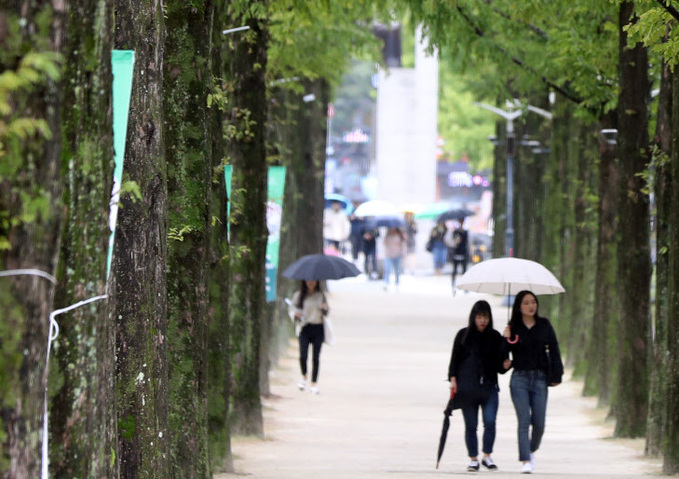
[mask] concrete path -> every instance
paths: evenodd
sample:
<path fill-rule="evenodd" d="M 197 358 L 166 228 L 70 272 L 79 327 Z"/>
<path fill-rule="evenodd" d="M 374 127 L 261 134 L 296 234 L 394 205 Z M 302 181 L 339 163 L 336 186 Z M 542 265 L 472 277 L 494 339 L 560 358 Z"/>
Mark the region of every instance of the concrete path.
<path fill-rule="evenodd" d="M 404 276 L 399 291 L 384 291 L 380 282 L 360 277 L 329 283 L 329 299 L 336 338 L 335 346 L 324 346 L 321 357 L 320 394 L 314 397 L 309 391 L 301 392 L 296 387 L 299 376 L 296 342 L 292 342 L 289 354 L 271 374 L 273 398 L 265 400 L 265 438 L 233 438 L 236 473 L 217 476 L 222 479 L 242 477 L 261 479 L 371 479 L 382 478 L 411 479 L 436 476 L 468 475 L 463 421 L 459 411 L 454 412 L 440 469 L 435 469 L 436 452 L 449 391 L 445 380 L 452 342 L 456 332 L 466 325 L 471 307 L 479 298 L 487 299 L 493 308 L 496 330 L 506 325 L 507 308 L 501 306 L 501 298 L 460 292 L 453 297 L 448 276 Z M 583 477 L 614 478 L 660 477 L 661 463 L 643 458 L 643 441 L 611 439 L 612 426 L 604 422 L 604 412 L 596 409 L 594 400 L 580 397 L 580 384 L 568 381 L 555 388 L 550 388 L 546 432 L 537 457 L 536 474 L 559 478 Z M 502 377 L 494 458 L 500 469 L 496 474 L 481 470 L 478 475 L 494 474 L 494 478 L 516 477 L 520 468 L 516 437 L 516 419 L 509 393 L 509 373 Z"/>

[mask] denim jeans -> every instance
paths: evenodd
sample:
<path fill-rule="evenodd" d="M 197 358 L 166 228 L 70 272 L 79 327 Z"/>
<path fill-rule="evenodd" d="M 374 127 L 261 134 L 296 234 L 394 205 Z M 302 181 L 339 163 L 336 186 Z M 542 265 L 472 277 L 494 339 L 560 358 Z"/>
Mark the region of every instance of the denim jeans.
<path fill-rule="evenodd" d="M 447 255 L 447 247 L 443 241 L 434 241 L 432 255 L 433 253 L 434 266 L 437 271 L 445 267 L 446 263 Z"/>
<path fill-rule="evenodd" d="M 492 454 L 496 433 L 496 418 L 499 404 L 498 389 L 496 386 L 485 402 L 461 408 L 465 424 L 465 441 L 469 457 L 478 457 L 478 441 L 477 437 L 478 415 L 479 405 L 482 410 L 482 416 L 484 428 L 483 439 L 483 452 L 486 454 Z"/>
<path fill-rule="evenodd" d="M 511 395 L 517 416 L 518 428 L 519 461 L 529 461 L 531 453 L 538 450 L 544 432 L 548 394 L 545 372 L 540 370 L 514 370 L 510 382 Z M 532 430 L 529 437 L 529 430 L 532 425 Z"/>
<path fill-rule="evenodd" d="M 401 264 L 401 257 L 397 257 L 393 258 L 385 258 L 384 267 L 385 265 L 384 277 L 384 281 L 387 286 L 390 281 L 391 272 L 394 271 L 395 275 L 395 284 L 399 285 L 400 272 Z"/>

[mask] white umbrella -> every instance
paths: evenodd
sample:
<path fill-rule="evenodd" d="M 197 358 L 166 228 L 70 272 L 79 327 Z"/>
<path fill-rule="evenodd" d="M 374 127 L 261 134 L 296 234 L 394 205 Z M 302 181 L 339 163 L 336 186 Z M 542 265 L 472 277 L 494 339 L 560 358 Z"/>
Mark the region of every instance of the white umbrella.
<path fill-rule="evenodd" d="M 546 295 L 562 293 L 566 291 L 555 276 L 544 266 L 536 262 L 524 259 L 508 257 L 493 259 L 481 262 L 469 269 L 466 273 L 459 277 L 456 283 L 457 288 L 473 292 L 508 295 L 515 294 L 523 290 L 529 290 L 536 295 Z"/>
<path fill-rule="evenodd" d="M 382 216 L 399 216 L 402 214 L 396 206 L 389 202 L 384 200 L 373 200 L 362 203 L 355 209 L 354 214 L 359 217 Z"/>

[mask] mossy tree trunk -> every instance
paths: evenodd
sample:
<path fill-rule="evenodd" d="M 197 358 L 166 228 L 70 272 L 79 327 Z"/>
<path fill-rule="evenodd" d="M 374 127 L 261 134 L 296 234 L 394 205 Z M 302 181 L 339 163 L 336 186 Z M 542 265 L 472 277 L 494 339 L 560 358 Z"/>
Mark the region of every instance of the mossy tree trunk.
<path fill-rule="evenodd" d="M 634 21 L 634 3 L 625 0 L 619 7 L 619 24 L 620 44 L 619 67 L 620 89 L 618 108 L 619 130 L 618 139 L 620 160 L 619 207 L 618 219 L 619 223 L 618 263 L 619 287 L 625 293 L 620 296 L 621 320 L 619 324 L 618 372 L 615 435 L 619 437 L 640 437 L 645 435 L 648 398 L 648 369 L 646 360 L 648 356 L 650 308 L 650 283 L 651 271 L 649 237 L 649 200 L 644 181 L 640 174 L 645 170 L 649 157 L 648 120 L 648 56 L 646 48 L 640 45 L 630 46 L 624 28 Z"/>
<path fill-rule="evenodd" d="M 210 217 L 215 224 L 211 229 L 209 262 L 210 266 L 209 289 L 210 307 L 208 311 L 209 317 L 208 351 L 208 444 L 212 472 L 233 472 L 230 427 L 228 423 L 232 390 L 230 350 L 229 303 L 230 289 L 228 217 L 227 210 L 228 201 L 224 177 L 225 143 L 224 119 L 226 104 L 222 101 L 212 103 L 210 109 L 211 161 L 212 181 L 210 191 Z M 226 89 L 225 79 L 224 38 L 222 31 L 224 25 L 228 25 L 227 0 L 215 0 L 213 26 L 211 34 L 213 45 L 211 62 L 213 85 L 212 90 L 215 95 L 224 98 L 223 93 Z"/>
<path fill-rule="evenodd" d="M 619 176 L 616 146 L 608 141 L 603 135 L 599 135 L 598 200 L 598 228 L 596 250 L 595 283 L 595 297 L 593 317 L 587 356 L 588 369 L 585 378 L 584 393 L 588 395 L 598 395 L 600 404 L 604 405 L 609 403 L 612 393 L 612 388 L 615 376 L 617 337 L 615 331 L 618 321 L 618 309 L 611 306 L 617 304 L 617 208 L 618 200 L 617 189 L 610 186 L 619 184 Z M 617 129 L 617 113 L 613 111 L 603 116 L 599 129 Z"/>
<path fill-rule="evenodd" d="M 494 227 L 494 233 L 492 241 L 492 256 L 496 258 L 505 257 L 507 216 L 507 165 L 506 130 L 504 122 L 496 122 L 496 135 L 497 143 L 493 150 L 494 159 L 493 168 L 493 181 L 492 185 L 493 195 L 493 200 L 492 215 Z"/>
<path fill-rule="evenodd" d="M 679 188 L 673 188 L 668 191 L 670 197 L 669 202 L 673 207 L 668 209 L 668 244 L 676 246 L 668 250 L 668 292 L 667 335 L 668 352 L 667 359 L 667 374 L 664 379 L 667 383 L 667 420 L 664 437 L 666 447 L 664 451 L 663 474 L 679 474 L 679 373 L 679 308 L 679 252 L 676 247 L 679 243 L 679 210 L 676 206 L 679 202 Z M 675 72 L 672 76 L 671 161 L 669 167 L 671 185 L 679 185 L 679 75 Z"/>
<path fill-rule="evenodd" d="M 63 307 L 106 293 L 106 262 L 110 232 L 108 223 L 109 205 L 113 176 L 112 89 L 111 52 L 113 45 L 113 9 L 110 3 L 100 0 L 69 1 L 65 56 L 63 103 L 63 163 L 69 170 L 65 200 L 68 216 L 61 250 L 63 262 L 57 307 Z M 50 468 L 54 477 L 118 477 L 115 396 L 115 327 L 107 317 L 107 301 L 98 301 L 58 316 L 60 335 L 55 344 L 55 358 L 59 367 L 51 382 L 60 386 L 53 402 L 51 418 Z"/>
<path fill-rule="evenodd" d="M 579 140 L 575 146 L 573 192 L 573 213 L 574 221 L 571 251 L 572 255 L 568 264 L 572 272 L 569 294 L 570 318 L 559 317 L 567 321 L 570 329 L 568 338 L 562 340 L 567 346 L 569 364 L 573 365 L 575 377 L 582 377 L 586 368 L 586 348 L 582 346 L 587 344 L 590 339 L 591 324 L 593 316 L 593 306 L 594 298 L 592 286 L 595 280 L 595 248 L 597 219 L 596 211 L 590 202 L 596 188 L 597 171 L 596 166 L 596 123 L 589 119 L 578 119 L 576 133 Z"/>
<path fill-rule="evenodd" d="M 547 192 L 543 212 L 545 219 L 543 249 L 540 260 L 551 270 L 569 292 L 571 287 L 571 270 L 566 267 L 571 250 L 574 221 L 573 217 L 574 209 L 571 202 L 574 195 L 573 190 L 574 152 L 578 152 L 577 143 L 573 138 L 579 138 L 577 134 L 577 122 L 573 115 L 573 108 L 567 100 L 558 97 L 553 109 L 554 114 L 551 151 L 548 164 L 545 170 L 545 187 Z M 559 295 L 558 298 L 545 298 L 541 300 L 545 307 L 540 312 L 554 319 L 559 318 L 554 324 L 563 349 L 567 352 L 570 314 L 570 303 L 565 295 Z"/>
<path fill-rule="evenodd" d="M 244 14 L 233 14 L 229 25 L 250 25 L 249 32 L 230 38 L 228 78 L 232 81 L 229 120 L 233 133 L 227 145 L 229 157 L 233 166 L 231 236 L 231 299 L 229 309 L 231 352 L 234 385 L 231 421 L 234 432 L 259 435 L 263 433 L 259 380 L 260 371 L 259 364 L 263 306 L 265 302 L 264 280 L 265 276 L 267 177 L 265 125 L 267 114 L 265 77 L 269 36 L 266 19 L 249 17 Z M 257 1 L 257 5 L 266 11 L 268 1 Z M 250 5 L 252 11 L 257 10 L 254 5 Z"/>
<path fill-rule="evenodd" d="M 168 353 L 166 289 L 167 237 L 168 229 L 166 163 L 164 154 L 163 83 L 164 15 L 162 2 L 154 0 L 142 4 L 125 0 L 116 0 L 116 48 L 136 51 L 124 169 L 124 180 L 136 182 L 142 197 L 139 201 L 125 196 L 121 202 L 115 241 L 115 250 L 111 273 L 113 298 L 110 302 L 110 316 L 117 326 L 117 397 L 121 477 L 125 478 L 140 477 L 171 477 L 170 432 L 168 425 Z"/>
<path fill-rule="evenodd" d="M 667 422 L 668 393 L 666 377 L 672 374 L 672 370 L 668 369 L 667 360 L 669 353 L 667 341 L 668 317 L 671 312 L 669 305 L 670 294 L 668 286 L 669 249 L 671 245 L 669 241 L 669 223 L 671 207 L 671 166 L 669 162 L 671 157 L 672 88 L 672 74 L 668 65 L 663 61 L 658 105 L 656 129 L 653 141 L 655 147 L 653 163 L 654 167 L 653 182 L 653 190 L 655 194 L 655 278 L 655 310 L 654 327 L 652 331 L 652 345 L 650 349 L 650 371 L 649 408 L 646 438 L 646 454 L 656 456 L 665 450 L 663 439 Z"/>
<path fill-rule="evenodd" d="M 3 153 L 0 185 L 0 270 L 32 268 L 54 275 L 57 271 L 60 240 L 64 219 L 62 198 L 63 186 L 61 163 L 60 112 L 60 85 L 48 70 L 58 71 L 53 54 L 62 50 L 63 30 L 65 18 L 65 4 L 43 1 L 4 1 L 0 7 L 0 72 L 15 71 L 20 84 L 3 91 L 10 109 L 0 117 L 0 123 L 4 127 L 18 120 L 30 125 L 24 136 L 16 135 L 4 128 L 1 148 Z M 40 476 L 43 408 L 46 379 L 45 363 L 49 326 L 48 318 L 53 308 L 54 284 L 35 274 L 0 278 L 0 309 L 4 312 L 0 327 L 0 375 L 4 378 L 0 383 L 0 472 L 3 478 L 31 478 Z M 37 54 L 48 68 L 44 70 L 34 64 L 26 70 L 21 65 L 28 54 Z M 29 69 L 37 75 L 29 79 Z"/>
<path fill-rule="evenodd" d="M 208 350 L 207 346 L 209 255 L 211 234 L 210 203 L 212 178 L 211 129 L 212 124 L 207 105 L 207 98 L 212 86 L 211 63 L 213 3 L 209 1 L 195 5 L 179 0 L 165 2 L 167 38 L 164 53 L 164 83 L 165 149 L 168 168 L 168 302 L 168 346 L 169 350 L 171 455 L 173 478 L 210 478 L 207 419 L 208 411 Z"/>
<path fill-rule="evenodd" d="M 544 182 L 546 165 L 549 156 L 533 152 L 534 147 L 527 142 L 537 140 L 543 143 L 550 125 L 543 117 L 531 112 L 527 112 L 519 118 L 521 122 L 516 126 L 516 157 L 514 163 L 515 193 L 515 256 L 540 262 L 541 241 L 543 237 L 544 219 L 538 212 L 544 200 L 545 193 Z M 541 100 L 542 96 L 537 93 L 529 96 L 526 100 L 529 104 L 547 108 Z"/>

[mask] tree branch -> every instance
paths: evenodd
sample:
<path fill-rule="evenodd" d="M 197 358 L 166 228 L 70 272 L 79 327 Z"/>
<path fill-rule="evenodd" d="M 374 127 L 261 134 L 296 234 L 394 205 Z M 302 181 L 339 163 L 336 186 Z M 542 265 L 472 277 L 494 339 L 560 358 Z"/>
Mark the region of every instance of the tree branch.
<path fill-rule="evenodd" d="M 679 20 L 679 10 L 672 6 L 670 0 L 669 4 L 665 4 L 665 0 L 656 0 L 656 2 L 660 5 L 669 13 L 676 19 Z"/>
<path fill-rule="evenodd" d="M 456 7 L 461 16 L 474 31 L 476 35 L 482 38 L 490 40 L 493 46 L 510 58 L 513 63 L 517 65 L 540 78 L 543 83 L 552 88 L 569 100 L 577 104 L 581 104 L 585 101 L 573 93 L 554 83 L 539 73 L 520 59 L 512 55 L 504 48 L 488 37 L 486 35 L 463 10 L 458 4 Z"/>
<path fill-rule="evenodd" d="M 541 38 L 546 40 L 550 37 L 545 31 L 531 23 L 524 22 L 520 22 L 512 17 L 508 14 L 502 11 L 496 7 L 492 5 L 493 0 L 485 0 L 486 5 L 503 18 L 511 22 L 516 23 L 520 23 L 526 26 L 530 30 Z"/>

